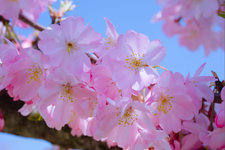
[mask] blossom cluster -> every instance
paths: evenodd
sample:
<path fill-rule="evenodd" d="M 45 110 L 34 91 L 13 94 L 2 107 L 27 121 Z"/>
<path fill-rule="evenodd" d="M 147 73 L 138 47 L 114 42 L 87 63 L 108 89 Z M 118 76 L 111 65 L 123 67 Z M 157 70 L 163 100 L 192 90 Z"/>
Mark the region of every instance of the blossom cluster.
<path fill-rule="evenodd" d="M 204 47 L 205 55 L 208 56 L 211 52 L 220 48 L 224 51 L 224 18 L 218 16 L 218 12 L 224 12 L 225 8 L 224 4 L 224 0 L 157 0 L 157 3 L 164 5 L 163 9 L 155 15 L 152 21 L 154 22 L 164 20 L 165 22 L 162 28 L 165 33 L 169 38 L 175 35 L 178 35 L 180 45 L 183 46 L 192 51 L 197 50 L 202 44 Z"/>
<path fill-rule="evenodd" d="M 12 19 L 12 24 L 21 27 L 28 27 L 28 25 L 23 22 L 19 20 L 18 21 L 19 15 L 20 13 L 32 20 L 35 21 L 39 18 L 40 12 L 44 12 L 48 6 L 50 4 L 56 1 L 57 0 L 0 0 L 0 15 L 2 15 L 6 20 Z M 33 7 L 34 6 L 36 7 Z"/>
<path fill-rule="evenodd" d="M 186 78 L 181 74 L 166 70 L 160 76 L 156 69 L 164 58 L 166 54 L 166 49 L 159 40 L 150 41 L 148 37 L 140 33 L 130 30 L 123 34 L 119 35 L 114 26 L 107 17 L 105 18 L 107 26 L 106 33 L 107 37 L 103 39 L 101 34 L 94 31 L 93 27 L 85 25 L 83 17 L 68 17 L 57 24 L 52 24 L 49 29 L 42 31 L 39 35 L 40 40 L 38 43 L 39 51 L 30 47 L 19 50 L 11 42 L 6 39 L 7 44 L 0 44 L 0 58 L 2 62 L 0 70 L 0 90 L 5 88 L 10 96 L 15 100 L 20 100 L 25 102 L 23 107 L 18 111 L 23 115 L 28 115 L 36 108 L 49 127 L 59 130 L 67 123 L 72 129 L 70 134 L 79 136 L 84 135 L 91 136 L 97 140 L 107 141 L 109 146 L 113 146 L 117 145 L 125 149 L 133 149 L 137 150 L 144 149 L 167 150 L 174 149 L 192 149 L 204 147 L 215 149 L 221 149 L 225 147 L 224 138 L 225 129 L 224 124 L 224 102 L 221 105 L 221 109 L 215 119 L 214 130 L 209 131 L 210 121 L 204 114 L 210 112 L 206 106 L 214 102 L 214 93 L 205 83 L 209 81 L 215 81 L 214 76 L 199 76 L 205 66 L 205 62 L 196 72 L 192 78 L 189 73 Z M 92 63 L 89 57 L 95 57 L 98 62 Z M 225 95 L 224 88 L 221 92 L 222 98 L 224 100 Z M 0 113 L 0 130 L 1 128 L 1 115 Z M 185 136 L 181 141 L 181 135 Z"/>

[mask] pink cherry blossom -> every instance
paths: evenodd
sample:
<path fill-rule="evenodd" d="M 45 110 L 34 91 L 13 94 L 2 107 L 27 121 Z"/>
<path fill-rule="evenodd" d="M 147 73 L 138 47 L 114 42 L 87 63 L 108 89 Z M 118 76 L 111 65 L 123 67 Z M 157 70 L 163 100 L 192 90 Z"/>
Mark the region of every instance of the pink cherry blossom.
<path fill-rule="evenodd" d="M 156 83 L 152 89 L 150 98 L 146 103 L 150 105 L 153 109 L 152 113 L 158 117 L 160 122 L 159 124 L 162 129 L 167 133 L 170 133 L 171 131 L 178 132 L 181 130 L 181 119 L 184 120 L 189 120 L 193 118 L 195 109 L 193 104 L 191 98 L 186 94 L 187 90 L 184 84 L 184 80 L 182 75 L 180 73 L 176 73 L 174 74 L 170 71 L 166 71 L 161 74 L 161 75 L 158 82 Z"/>
<path fill-rule="evenodd" d="M 0 0 L 0 15 L 2 15 L 5 19 L 10 20 L 8 19 L 12 19 L 12 20 L 13 25 L 18 18 L 19 16 L 19 14 L 21 10 L 24 11 L 32 12 L 34 4 L 34 1 L 32 0 Z"/>
<path fill-rule="evenodd" d="M 89 57 L 84 53 L 89 53 L 99 51 L 101 46 L 100 42 L 101 38 L 101 34 L 95 32 L 93 28 L 84 24 L 84 19 L 80 17 L 75 18 L 71 16 L 60 22 L 60 25 L 55 24 L 51 25 L 51 30 L 46 30 L 42 31 L 39 35 L 41 41 L 39 41 L 38 45 L 45 55 L 49 56 L 49 63 L 53 66 L 63 66 L 71 70 L 75 74 L 78 79 L 85 78 L 87 82 L 89 78 L 89 72 L 91 67 L 91 63 Z M 76 64 L 76 67 L 73 65 Z"/>
<path fill-rule="evenodd" d="M 90 119 L 91 118 L 86 119 L 82 119 L 75 115 L 71 120 L 68 125 L 69 125 L 70 128 L 72 128 L 71 133 L 71 135 L 75 136 L 75 135 L 79 137 L 83 134 L 86 135 L 87 126 L 88 122 Z"/>
<path fill-rule="evenodd" d="M 110 104 L 105 106 L 98 110 L 96 114 L 96 118 L 95 119 L 97 128 L 93 129 L 92 130 L 92 135 L 93 133 L 95 139 L 99 139 L 104 138 L 108 136 L 110 140 L 115 141 L 118 145 L 119 146 L 125 149 L 133 147 L 134 142 L 139 129 L 142 130 L 148 129 L 152 131 L 156 130 L 148 116 L 149 111 L 144 104 L 137 101 L 130 101 L 130 99 L 125 97 L 122 97 L 117 103 L 113 101 L 108 101 L 113 104 Z M 125 137 L 120 135 L 126 135 L 127 139 Z"/>
<path fill-rule="evenodd" d="M 3 128 L 4 126 L 4 120 L 1 110 L 0 111 L 0 133 Z"/>
<path fill-rule="evenodd" d="M 198 114 L 198 112 L 202 105 L 202 98 L 203 98 L 209 102 L 212 103 L 214 99 L 214 95 L 212 90 L 211 90 L 207 84 L 204 83 L 211 81 L 215 81 L 215 80 L 214 76 L 200 76 L 200 74 L 204 68 L 204 66 L 207 64 L 205 63 L 204 63 L 197 69 L 193 77 L 191 79 L 189 74 L 186 78 L 185 84 L 187 88 L 187 92 L 188 94 L 192 99 L 192 101 L 196 108 L 196 110 L 195 114 Z"/>
<path fill-rule="evenodd" d="M 39 92 L 38 92 L 41 99 L 38 105 L 39 105 L 39 109 L 40 111 L 44 110 L 51 105 L 54 106 L 54 111 L 53 109 L 50 117 L 51 117 L 53 121 L 62 126 L 63 126 L 69 122 L 75 115 L 75 114 L 79 117 L 85 119 L 92 115 L 97 104 L 97 94 L 89 89 L 82 83 L 77 80 L 73 74 L 68 70 L 62 67 L 60 67 L 55 70 L 55 72 L 51 74 L 46 78 L 46 82 L 40 87 Z"/>
<path fill-rule="evenodd" d="M 195 19 L 199 19 L 200 16 L 202 16 L 206 18 L 210 17 L 217 13 L 219 6 L 218 1 L 210 0 L 203 0 L 205 1 L 199 0 L 187 0 L 189 1 L 184 0 L 180 3 L 182 3 L 182 8 L 180 13 L 186 18 L 190 20 L 190 19 L 195 18 Z"/>
<path fill-rule="evenodd" d="M 17 61 L 16 58 L 19 54 L 18 50 L 16 48 L 11 42 L 6 39 L 6 42 L 7 40 L 8 44 L 1 44 L 0 47 L 0 59 L 2 63 L 0 67 L 0 90 L 4 89 L 5 88 L 10 84 L 12 79 L 14 77 L 9 75 L 12 70 L 11 71 L 11 66 Z"/>
<path fill-rule="evenodd" d="M 171 150 L 171 148 L 169 144 L 169 143 L 166 138 L 168 138 L 168 136 L 164 131 L 160 130 L 155 130 L 157 131 L 140 131 L 140 134 L 138 134 L 136 141 L 135 145 L 134 143 L 134 148 L 132 149 L 137 150 L 149 148 L 152 149 L 158 149 Z"/>
<path fill-rule="evenodd" d="M 196 148 L 197 149 L 201 147 L 202 146 L 202 142 L 206 144 L 206 146 L 210 138 L 207 138 L 208 132 L 209 121 L 207 117 L 202 114 L 199 114 L 199 115 L 195 117 L 196 123 L 192 122 L 186 122 L 188 121 L 183 122 L 182 129 L 183 129 L 190 132 L 190 134 L 187 134 L 182 140 L 182 149 L 180 150 L 192 149 Z"/>
<path fill-rule="evenodd" d="M 122 89 L 131 88 L 135 90 L 140 90 L 154 82 L 155 78 L 159 78 L 158 72 L 152 67 L 159 64 L 164 58 L 166 53 L 166 49 L 159 40 L 149 41 L 148 37 L 140 33 L 136 33 L 135 31 L 130 30 L 124 36 L 123 34 L 119 36 L 117 41 L 118 47 L 112 51 L 109 52 L 109 57 L 113 60 L 112 67 L 112 78 L 117 84 L 118 88 Z"/>
<path fill-rule="evenodd" d="M 211 149 L 221 148 L 221 149 L 225 147 L 225 142 L 224 144 L 225 139 L 225 135 L 224 137 L 225 131 L 225 125 L 223 128 L 219 128 L 215 129 L 210 133 L 208 134 L 207 138 L 209 138 L 209 143 L 206 145 L 209 145 Z"/>
<path fill-rule="evenodd" d="M 13 86 L 13 91 L 12 91 L 14 96 L 19 98 L 24 101 L 29 101 L 36 97 L 37 97 L 38 90 L 45 81 L 46 75 L 47 77 L 49 65 L 47 64 L 47 60 L 48 58 L 39 51 L 31 48 L 26 48 L 28 49 L 24 49 L 21 51 L 21 55 L 18 55 L 17 58 L 18 61 L 14 63 L 11 67 L 12 71 L 9 76 L 13 76 L 13 78 L 11 82 L 11 86 Z"/>
<path fill-rule="evenodd" d="M 98 92 L 105 95 L 107 97 L 114 100 L 120 98 L 121 92 L 122 91 L 118 89 L 116 85 L 116 82 L 113 81 L 111 77 L 111 71 L 106 67 L 102 65 L 97 65 L 92 68 L 92 74 L 93 86 L 96 90 Z"/>
<path fill-rule="evenodd" d="M 225 125 L 225 105 L 224 107 L 225 103 L 224 100 L 221 104 L 221 108 L 218 114 L 215 119 L 215 123 L 218 128 L 223 128 Z"/>
<path fill-rule="evenodd" d="M 38 19 L 40 15 L 40 12 L 42 12 L 46 11 L 47 7 L 48 9 L 48 5 L 49 5 L 56 1 L 57 0 L 31 0 L 29 1 L 33 1 L 33 5 L 36 7 L 32 7 L 32 10 L 27 11 L 23 9 L 23 11 L 21 13 L 26 17 L 33 21 L 37 22 Z M 17 19 L 15 24 L 20 27 L 22 28 L 26 28 L 30 26 L 22 21 L 18 20 Z"/>
<path fill-rule="evenodd" d="M 186 46 L 189 50 L 194 51 L 198 49 L 201 44 L 203 44 L 205 51 L 205 55 L 208 56 L 212 50 L 216 50 L 217 48 L 221 47 L 222 34 L 219 33 L 221 32 L 216 32 L 212 30 L 210 29 L 212 28 L 202 28 L 198 26 L 188 23 L 187 23 L 185 27 L 182 28 L 178 34 L 179 34 L 179 42 L 181 46 Z"/>
<path fill-rule="evenodd" d="M 115 27 L 108 18 L 105 17 L 104 19 L 106 20 L 107 27 L 106 32 L 107 38 L 103 38 L 102 40 L 102 44 L 104 45 L 102 50 L 96 53 L 99 55 L 100 59 L 107 54 L 108 54 L 109 50 L 114 49 L 117 45 L 117 39 L 119 35 L 118 34 Z"/>

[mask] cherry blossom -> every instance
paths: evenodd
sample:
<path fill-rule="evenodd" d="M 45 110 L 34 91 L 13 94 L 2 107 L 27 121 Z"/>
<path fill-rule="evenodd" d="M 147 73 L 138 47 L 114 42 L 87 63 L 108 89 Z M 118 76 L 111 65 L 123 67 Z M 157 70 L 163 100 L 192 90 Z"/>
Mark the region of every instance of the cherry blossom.
<path fill-rule="evenodd" d="M 32 0 L 0 0 L 0 15 L 2 15 L 5 19 L 10 20 L 8 19 L 12 19 L 12 23 L 14 24 L 16 20 L 17 20 L 19 16 L 20 10 L 31 12 L 32 12 L 33 9 L 32 9 L 34 5 L 34 1 Z"/>
<path fill-rule="evenodd" d="M 171 131 L 178 132 L 181 130 L 181 119 L 184 120 L 189 120 L 193 118 L 195 109 L 191 99 L 187 94 L 187 90 L 184 84 L 184 80 L 182 75 L 180 73 L 176 73 L 174 74 L 170 71 L 165 71 L 167 72 L 163 72 L 159 79 L 159 80 L 154 86 L 152 89 L 151 96 L 147 102 L 153 109 L 152 113 L 158 117 L 160 123 L 159 124 L 162 129 L 167 133 L 170 133 Z"/>
<path fill-rule="evenodd" d="M 148 37 L 140 33 L 136 33 L 135 31 L 130 30 L 124 36 L 123 34 L 118 37 L 117 43 L 118 47 L 112 51 L 109 52 L 109 57 L 113 60 L 112 73 L 112 78 L 117 84 L 118 88 L 122 89 L 131 88 L 135 90 L 140 90 L 154 82 L 154 79 L 159 77 L 158 72 L 152 67 L 157 65 L 164 59 L 166 52 L 166 48 L 162 46 L 161 42 L 159 40 L 149 41 Z"/>

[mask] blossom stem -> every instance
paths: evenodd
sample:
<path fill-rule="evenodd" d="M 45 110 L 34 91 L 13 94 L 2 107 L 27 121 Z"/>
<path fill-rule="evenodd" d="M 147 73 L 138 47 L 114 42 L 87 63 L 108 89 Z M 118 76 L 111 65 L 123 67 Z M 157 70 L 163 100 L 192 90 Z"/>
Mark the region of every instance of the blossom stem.
<path fill-rule="evenodd" d="M 146 88 L 144 88 L 143 91 L 143 102 L 145 102 L 145 94 Z"/>
<path fill-rule="evenodd" d="M 213 131 L 213 127 L 214 117 L 214 107 L 215 103 L 212 103 L 211 106 L 211 113 L 210 120 L 210 124 L 208 128 L 210 131 Z"/>
<path fill-rule="evenodd" d="M 199 111 L 202 112 L 206 117 L 210 117 L 202 110 Z"/>
<path fill-rule="evenodd" d="M 183 135 L 181 131 L 179 133 L 179 138 L 180 146 L 180 150 L 182 147 L 182 141 Z"/>

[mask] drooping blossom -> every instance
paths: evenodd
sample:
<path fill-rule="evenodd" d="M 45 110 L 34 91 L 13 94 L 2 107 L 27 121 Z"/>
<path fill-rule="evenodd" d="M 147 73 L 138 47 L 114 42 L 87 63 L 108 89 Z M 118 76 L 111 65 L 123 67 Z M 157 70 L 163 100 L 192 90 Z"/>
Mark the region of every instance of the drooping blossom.
<path fill-rule="evenodd" d="M 186 94 L 187 90 L 184 84 L 184 80 L 183 76 L 179 73 L 174 73 L 174 74 L 170 71 L 166 71 L 161 74 L 161 75 L 158 81 L 154 86 L 152 89 L 151 93 L 151 97 L 149 99 L 146 103 L 152 107 L 153 109 L 152 113 L 156 116 L 158 117 L 160 126 L 165 132 L 169 134 L 171 131 L 178 132 L 181 130 L 181 120 L 189 120 L 193 118 L 194 116 L 195 107 L 193 106 L 191 98 Z"/>
<path fill-rule="evenodd" d="M 90 76 L 88 72 L 90 71 L 91 65 L 90 59 L 88 57 L 85 53 L 90 53 L 95 52 L 99 50 L 101 46 L 100 42 L 101 40 L 101 34 L 95 32 L 92 27 L 84 24 L 84 19 L 81 17 L 76 17 L 70 16 L 60 22 L 60 25 L 55 24 L 51 25 L 51 29 L 42 31 L 39 35 L 40 40 L 38 44 L 39 48 L 42 50 L 45 55 L 49 56 L 49 63 L 53 66 L 63 66 L 71 70 L 76 76 L 79 79 L 86 78 L 83 80 L 88 80 Z"/>
<path fill-rule="evenodd" d="M 164 58 L 166 53 L 166 49 L 159 40 L 149 41 L 148 37 L 140 33 L 136 33 L 135 31 L 131 30 L 124 35 L 124 33 L 118 37 L 117 43 L 118 47 L 112 51 L 109 52 L 109 56 L 113 62 L 111 67 L 112 73 L 112 78 L 117 84 L 118 88 L 122 89 L 131 88 L 135 90 L 140 90 L 154 82 L 154 79 L 159 77 L 158 72 L 152 67 L 159 64 Z"/>

